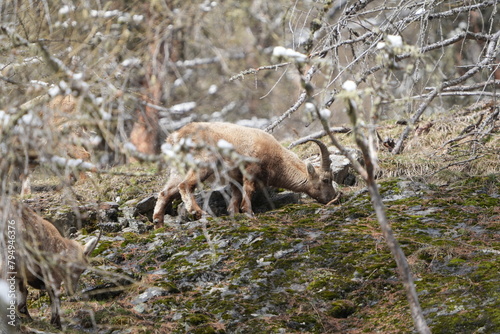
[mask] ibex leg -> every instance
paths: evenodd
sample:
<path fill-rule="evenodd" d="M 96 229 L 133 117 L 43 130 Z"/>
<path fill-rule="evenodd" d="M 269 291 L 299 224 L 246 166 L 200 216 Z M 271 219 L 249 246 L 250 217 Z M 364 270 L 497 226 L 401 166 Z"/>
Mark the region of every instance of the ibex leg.
<path fill-rule="evenodd" d="M 155 228 L 159 228 L 163 226 L 164 221 L 164 217 L 167 206 L 171 204 L 173 200 L 180 197 L 180 195 L 178 187 L 182 180 L 182 178 L 176 174 L 172 174 L 167 184 L 163 190 L 159 192 L 157 201 L 154 210 L 153 217 L 153 221 L 155 225 Z"/>
<path fill-rule="evenodd" d="M 193 169 L 189 170 L 183 182 L 180 183 L 178 189 L 184 203 L 186 207 L 187 212 L 194 215 L 198 219 L 202 217 L 206 213 L 200 208 L 195 199 L 194 194 L 194 190 L 198 184 L 206 180 L 212 173 L 212 171 L 206 168 L 202 168 L 198 170 Z"/>

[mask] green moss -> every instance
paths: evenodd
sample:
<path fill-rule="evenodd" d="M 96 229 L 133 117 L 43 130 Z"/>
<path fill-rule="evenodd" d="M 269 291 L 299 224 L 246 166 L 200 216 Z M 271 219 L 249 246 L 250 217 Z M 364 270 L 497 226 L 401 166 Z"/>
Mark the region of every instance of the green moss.
<path fill-rule="evenodd" d="M 305 313 L 290 317 L 290 320 L 286 324 L 287 327 L 294 330 L 306 332 L 310 332 L 315 333 L 321 330 L 321 324 L 318 320 L 314 314 L 309 313 Z"/>
<path fill-rule="evenodd" d="M 332 302 L 331 302 L 329 310 L 327 311 L 329 315 L 335 318 L 346 318 L 351 315 L 356 311 L 356 307 L 354 303 L 352 301 L 346 300 L 336 300 Z"/>
<path fill-rule="evenodd" d="M 161 228 L 156 229 L 151 232 L 152 234 L 157 235 L 155 234 L 160 234 L 165 233 L 166 229 L 165 227 L 161 227 Z"/>
<path fill-rule="evenodd" d="M 458 258 L 452 258 L 448 263 L 449 266 L 456 266 L 458 267 L 463 265 L 468 262 L 464 259 Z"/>
<path fill-rule="evenodd" d="M 101 240 L 92 253 L 91 256 L 97 256 L 101 254 L 105 251 L 111 248 L 113 245 L 112 241 L 107 241 Z"/>
<path fill-rule="evenodd" d="M 165 228 L 145 235 L 123 234 L 126 258 L 119 266 L 148 277 L 147 284 L 168 289 L 168 296 L 154 298 L 148 305 L 154 311 L 138 314 L 122 314 L 107 303 L 108 311 L 98 311 L 99 325 L 108 320 L 117 326 L 121 322 L 141 333 L 133 323 L 147 323 L 153 332 L 164 323 L 172 333 L 281 333 L 324 333 L 328 332 L 407 333 L 414 331 L 407 300 L 395 266 L 395 262 L 384 240 L 367 193 L 340 206 L 326 207 L 316 204 L 291 205 L 250 219 L 245 216 L 215 218 L 207 229 L 213 245 L 207 241 L 200 227 Z M 454 181 L 451 185 L 430 187 L 420 196 L 386 202 L 389 219 L 397 238 L 407 257 L 414 275 L 419 298 L 433 333 L 498 333 L 500 298 L 498 271 L 500 264 L 498 254 L 498 203 L 489 199 L 499 192 L 498 181 L 488 178 L 476 178 L 474 182 Z M 386 195 L 407 193 L 399 179 L 381 183 Z M 173 237 L 165 238 L 163 246 L 151 251 L 146 243 L 161 237 L 155 234 L 168 231 Z M 167 269 L 156 277 L 146 273 L 160 268 Z M 216 247 L 217 259 L 212 258 L 207 249 Z M 130 300 L 138 296 L 136 292 L 126 296 Z M 109 242 L 103 248 L 114 246 Z"/>
<path fill-rule="evenodd" d="M 122 326 L 130 325 L 134 323 L 136 321 L 134 317 L 120 316 L 116 316 L 109 319 L 109 324 L 113 325 Z"/>
<path fill-rule="evenodd" d="M 155 305 L 159 305 L 164 306 L 169 308 L 176 307 L 178 304 L 178 302 L 176 298 L 174 297 L 168 296 L 170 297 L 165 297 L 157 298 L 154 300 L 153 300 L 151 304 L 157 306 Z"/>
<path fill-rule="evenodd" d="M 101 309 L 95 312 L 95 320 L 97 323 L 108 324 L 130 324 L 135 322 L 134 313 L 131 311 L 115 304 L 109 307 Z"/>
<path fill-rule="evenodd" d="M 123 233 L 122 235 L 125 240 L 121 243 L 121 247 L 125 247 L 127 245 L 131 243 L 135 243 L 138 241 L 139 237 L 139 235 L 135 233 L 131 232 L 125 232 L 127 233 Z"/>
<path fill-rule="evenodd" d="M 162 280 L 154 283 L 155 286 L 160 287 L 167 291 L 169 293 L 179 293 L 180 291 L 177 287 L 173 282 L 169 282 Z"/>
<path fill-rule="evenodd" d="M 205 314 L 199 313 L 193 313 L 195 314 L 190 314 L 185 317 L 185 321 L 189 324 L 195 326 L 207 323 L 211 321 L 211 318 Z"/>
<path fill-rule="evenodd" d="M 215 334 L 219 333 L 221 334 L 226 332 L 224 331 L 215 329 L 213 326 L 209 325 L 203 325 L 196 328 L 190 330 L 189 332 L 195 334 Z"/>
<path fill-rule="evenodd" d="M 454 310 L 453 309 L 452 314 L 448 314 L 438 317 L 435 323 L 430 326 L 432 333 L 438 334 L 453 333 L 462 333 L 464 334 L 477 332 L 486 333 L 497 333 L 500 329 L 500 311 L 493 309 L 484 309 L 480 310 L 474 309 L 467 309 L 464 307 L 459 306 Z M 461 310 L 461 311 L 455 313 L 455 310 Z"/>
<path fill-rule="evenodd" d="M 122 241 L 121 246 L 122 248 L 130 244 L 146 244 L 152 242 L 154 239 L 154 235 L 150 235 L 144 236 L 131 232 L 126 232 L 122 234 L 122 237 L 126 240 Z"/>
<path fill-rule="evenodd" d="M 350 280 L 350 276 L 339 275 L 335 275 L 331 273 L 319 271 L 313 278 L 312 281 L 308 284 L 307 289 L 309 291 L 316 297 L 325 300 L 344 299 L 349 292 L 356 285 Z"/>

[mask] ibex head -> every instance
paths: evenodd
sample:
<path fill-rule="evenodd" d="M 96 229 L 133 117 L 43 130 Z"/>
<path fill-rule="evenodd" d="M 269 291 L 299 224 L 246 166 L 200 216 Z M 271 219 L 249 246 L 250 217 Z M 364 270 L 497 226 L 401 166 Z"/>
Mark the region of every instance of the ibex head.
<path fill-rule="evenodd" d="M 307 140 L 314 142 L 319 146 L 321 154 L 321 164 L 319 168 L 315 168 L 311 163 L 307 163 L 308 178 L 307 180 L 306 193 L 320 203 L 325 204 L 330 202 L 338 197 L 340 193 L 333 181 L 330 154 L 325 144 L 318 140 L 314 139 Z"/>
<path fill-rule="evenodd" d="M 88 259 L 93 251 L 96 247 L 99 242 L 102 235 L 102 229 L 98 236 L 93 238 L 84 245 L 80 245 L 77 241 L 72 241 L 74 245 L 75 245 L 73 249 L 68 250 L 68 254 L 72 252 L 75 253 L 71 255 L 72 261 L 68 263 L 68 268 L 62 268 L 67 276 L 63 278 L 68 294 L 72 295 L 75 293 L 78 283 L 80 277 L 82 273 L 86 270 L 88 263 Z"/>

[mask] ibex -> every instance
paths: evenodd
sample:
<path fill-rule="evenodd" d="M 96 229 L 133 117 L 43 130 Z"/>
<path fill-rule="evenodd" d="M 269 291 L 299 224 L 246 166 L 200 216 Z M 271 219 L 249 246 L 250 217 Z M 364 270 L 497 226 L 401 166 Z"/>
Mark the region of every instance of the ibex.
<path fill-rule="evenodd" d="M 75 117 L 78 110 L 77 105 L 77 101 L 74 96 L 70 95 L 63 96 L 59 95 L 51 99 L 46 106 L 44 112 L 39 115 L 28 118 L 30 123 L 21 125 L 32 129 L 28 130 L 24 129 L 21 132 L 36 133 L 33 128 L 42 126 L 45 132 L 42 134 L 43 140 L 43 144 L 37 139 L 22 137 L 12 145 L 25 150 L 17 153 L 22 160 L 18 169 L 17 173 L 22 183 L 21 188 L 21 196 L 31 194 L 31 172 L 39 163 L 42 158 L 48 158 L 53 157 L 53 160 L 46 161 L 58 167 L 66 167 L 61 165 L 75 166 L 83 170 L 93 170 L 96 168 L 88 162 L 91 157 L 89 152 L 78 143 L 74 143 L 82 140 L 86 135 L 83 128 Z M 31 147 L 31 143 L 22 143 L 27 140 L 36 141 L 39 146 Z M 75 175 L 69 175 L 69 183 L 75 182 Z M 80 171 L 80 178 L 84 178 L 85 174 Z M 45 156 L 40 151 L 49 154 Z"/>
<path fill-rule="evenodd" d="M 17 315 L 31 319 L 27 307 L 28 285 L 36 289 L 46 289 L 51 301 L 51 323 L 61 329 L 60 312 L 60 287 L 64 281 L 66 291 L 70 294 L 74 293 L 80 276 L 85 270 L 88 264 L 87 258 L 95 248 L 101 236 L 92 239 L 84 246 L 75 241 L 63 237 L 52 224 L 21 203 L 11 201 L 10 204 L 0 206 L 0 221 L 4 236 L 1 241 L 5 247 L 0 256 L 0 273 L 11 285 L 15 281 L 17 305 Z"/>
<path fill-rule="evenodd" d="M 216 147 L 222 143 L 228 143 L 238 155 L 250 158 L 241 166 L 235 165 L 230 158 L 218 156 L 213 150 L 192 148 L 191 154 L 198 162 L 198 166 L 189 168 L 185 173 L 177 168 L 172 168 L 169 179 L 163 190 L 159 192 L 153 216 L 153 220 L 156 228 L 163 226 L 165 211 L 174 199 L 181 197 L 188 212 L 198 218 L 205 214 L 195 200 L 193 193 L 196 186 L 207 179 L 216 171 L 213 167 L 222 164 L 228 170 L 227 174 L 230 178 L 231 199 L 228 205 L 228 213 L 233 214 L 243 212 L 249 215 L 253 215 L 251 203 L 252 196 L 257 186 L 269 186 L 283 188 L 296 192 L 304 192 L 319 202 L 325 204 L 336 198 L 339 193 L 336 186 L 332 181 L 330 156 L 326 145 L 318 140 L 311 140 L 319 146 L 321 153 L 321 166 L 317 168 L 299 159 L 296 154 L 285 148 L 271 135 L 261 130 L 227 123 L 190 123 L 167 137 L 167 143 L 173 147 L 182 143 L 191 142 L 193 146 Z"/>

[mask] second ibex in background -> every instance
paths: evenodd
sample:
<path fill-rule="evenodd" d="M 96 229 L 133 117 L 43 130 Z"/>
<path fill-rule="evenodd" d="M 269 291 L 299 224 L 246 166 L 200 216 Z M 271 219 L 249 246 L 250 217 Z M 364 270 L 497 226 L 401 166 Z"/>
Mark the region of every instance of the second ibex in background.
<path fill-rule="evenodd" d="M 253 215 L 251 203 L 252 196 L 257 186 L 269 186 L 283 188 L 296 192 L 305 193 L 321 203 L 326 204 L 340 195 L 336 185 L 332 180 L 330 155 L 326 145 L 317 140 L 311 140 L 319 146 L 321 153 L 321 166 L 317 168 L 301 160 L 291 151 L 286 149 L 271 135 L 261 130 L 227 123 L 190 123 L 167 137 L 167 144 L 173 150 L 177 144 L 177 154 L 184 152 L 187 162 L 171 166 L 170 177 L 164 189 L 159 193 L 153 216 L 156 228 L 163 226 L 165 211 L 174 199 L 181 197 L 189 213 L 193 214 L 199 219 L 204 213 L 195 200 L 193 192 L 196 186 L 213 175 L 219 180 L 230 184 L 232 196 L 227 211 L 231 214 L 242 212 Z M 223 154 L 209 147 L 226 149 L 237 154 Z"/>
<path fill-rule="evenodd" d="M 64 183 L 70 184 L 75 183 L 77 176 L 74 172 L 79 171 L 79 178 L 85 178 L 85 171 L 95 171 L 95 166 L 90 162 L 91 155 L 84 146 L 84 142 L 89 142 L 89 136 L 82 122 L 78 100 L 72 95 L 59 96 L 53 98 L 39 110 L 32 110 L 15 124 L 15 130 L 11 133 L 10 138 L 2 138 L 10 147 L 11 158 L 10 163 L 14 181 L 17 177 L 22 182 L 21 191 L 22 196 L 31 194 L 31 174 L 35 167 L 42 162 L 58 174 L 62 172 L 66 173 L 66 168 L 71 171 Z M 0 112 L 0 124 L 3 117 L 11 117 Z"/>

